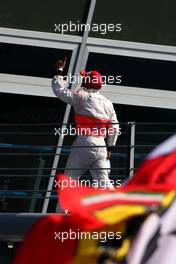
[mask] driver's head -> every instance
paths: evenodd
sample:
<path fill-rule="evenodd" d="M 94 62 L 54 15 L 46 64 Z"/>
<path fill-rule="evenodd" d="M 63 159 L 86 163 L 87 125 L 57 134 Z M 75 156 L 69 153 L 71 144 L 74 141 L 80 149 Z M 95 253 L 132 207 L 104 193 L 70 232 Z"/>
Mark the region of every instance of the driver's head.
<path fill-rule="evenodd" d="M 94 89 L 99 90 L 101 89 L 103 84 L 104 84 L 103 79 L 103 78 L 99 72 L 95 70 L 89 71 L 91 72 L 86 72 L 85 70 L 81 70 L 80 73 L 83 77 L 81 86 L 86 88 L 89 89 Z"/>

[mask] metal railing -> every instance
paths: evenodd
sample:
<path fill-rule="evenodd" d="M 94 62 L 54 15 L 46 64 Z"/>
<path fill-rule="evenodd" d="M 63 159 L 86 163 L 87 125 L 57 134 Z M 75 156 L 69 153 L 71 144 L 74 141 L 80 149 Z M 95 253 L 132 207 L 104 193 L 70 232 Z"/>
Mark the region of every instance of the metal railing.
<path fill-rule="evenodd" d="M 55 213 L 57 201 L 56 189 L 53 184 L 56 174 L 64 171 L 67 158 L 70 154 L 70 150 L 73 140 L 73 136 L 64 136 L 61 141 L 59 135 L 55 136 L 54 131 L 55 127 L 62 127 L 64 124 L 1 124 L 0 127 L 0 250 L 4 255 L 7 250 L 7 258 L 11 247 L 23 239 L 24 236 L 32 224 L 38 219 L 49 213 Z M 176 129 L 176 123 L 141 123 L 129 122 L 127 123 L 120 123 L 122 134 L 120 135 L 112 155 L 111 164 L 112 165 L 110 178 L 125 181 L 130 177 L 132 177 L 136 169 L 142 161 L 153 148 L 171 135 L 175 133 Z M 85 176 L 91 178 L 87 172 Z M 60 145 L 57 143 L 64 142 Z M 49 183 L 52 178 L 51 184 Z"/>
<path fill-rule="evenodd" d="M 65 124 L 55 124 L 1 124 L 0 129 L 0 136 L 1 140 L 0 145 L 0 213 L 40 213 L 55 212 L 57 201 L 56 188 L 54 188 L 54 181 L 56 173 L 64 172 L 66 161 L 70 153 L 71 146 L 73 141 L 73 136 L 55 135 L 55 129 L 63 126 L 74 125 L 73 123 Z M 113 152 L 111 162 L 111 173 L 110 178 L 114 180 L 119 178 L 123 182 L 134 174 L 136 168 L 149 152 L 153 148 L 164 139 L 173 134 L 176 129 L 176 123 L 141 123 L 129 122 L 127 123 L 120 123 L 121 133 Z M 58 146 L 59 137 L 63 137 L 63 144 Z M 89 173 L 84 174 L 91 180 Z M 57 167 L 55 160 L 57 157 Z"/>

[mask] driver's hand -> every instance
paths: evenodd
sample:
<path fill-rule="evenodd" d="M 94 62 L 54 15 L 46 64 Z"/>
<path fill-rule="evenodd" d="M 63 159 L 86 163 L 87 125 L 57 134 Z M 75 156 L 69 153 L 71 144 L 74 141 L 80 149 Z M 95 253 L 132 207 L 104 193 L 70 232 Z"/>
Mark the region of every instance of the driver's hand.
<path fill-rule="evenodd" d="M 67 58 L 66 56 L 62 62 L 62 60 L 58 60 L 55 65 L 57 71 L 58 70 L 61 68 L 62 68 L 63 70 L 66 64 Z"/>
<path fill-rule="evenodd" d="M 107 151 L 107 161 L 109 159 L 110 161 L 112 153 L 111 151 Z"/>

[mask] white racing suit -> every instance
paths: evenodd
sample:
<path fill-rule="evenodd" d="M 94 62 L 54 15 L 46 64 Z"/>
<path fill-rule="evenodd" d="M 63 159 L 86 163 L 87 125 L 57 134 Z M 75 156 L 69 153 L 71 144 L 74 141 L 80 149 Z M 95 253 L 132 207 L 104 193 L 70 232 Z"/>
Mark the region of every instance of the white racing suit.
<path fill-rule="evenodd" d="M 88 169 L 94 179 L 100 187 L 113 188 L 108 176 L 109 168 L 107 168 L 107 147 L 115 146 L 118 135 L 119 127 L 116 115 L 112 103 L 95 89 L 78 88 L 71 90 L 64 85 L 63 77 L 59 75 L 53 78 L 52 83 L 52 88 L 55 95 L 63 101 L 73 106 L 75 113 L 75 119 L 77 127 L 77 136 L 72 146 L 72 149 L 66 165 L 65 174 L 75 179 L 79 179 Z M 111 133 L 107 133 L 107 127 L 110 128 Z"/>

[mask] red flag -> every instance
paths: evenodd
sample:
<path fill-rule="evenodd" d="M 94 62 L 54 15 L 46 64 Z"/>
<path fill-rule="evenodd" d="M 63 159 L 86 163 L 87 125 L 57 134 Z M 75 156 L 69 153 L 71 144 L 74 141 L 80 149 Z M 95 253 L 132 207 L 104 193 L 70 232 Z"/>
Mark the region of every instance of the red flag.
<path fill-rule="evenodd" d="M 62 243 L 61 238 L 61 233 L 68 232 L 68 223 L 67 223 L 69 216 L 64 218 L 63 216 L 55 215 L 52 215 L 45 217 L 35 223 L 30 230 L 24 241 L 22 245 L 17 252 L 16 256 L 12 264 L 50 264 L 48 263 L 56 264 L 60 263 L 69 264 L 72 260 L 76 250 L 77 240 L 65 239 Z M 69 224 L 71 229 L 70 222 Z"/>
<path fill-rule="evenodd" d="M 147 189 L 154 188 L 159 189 L 163 189 L 163 191 L 168 191 L 176 188 L 176 135 L 174 135 L 162 143 L 156 148 L 154 150 L 143 163 L 139 168 L 134 176 L 130 180 L 127 184 L 127 186 L 131 186 L 135 185 L 139 187 L 142 186 L 146 188 Z"/>
<path fill-rule="evenodd" d="M 174 199 L 174 193 L 165 194 L 168 191 L 176 188 L 176 135 L 162 144 L 152 152 L 148 158 L 139 169 L 135 175 L 124 187 L 118 188 L 114 191 L 92 188 L 75 186 L 71 188 L 69 186 L 63 190 L 59 189 L 59 195 L 62 207 L 69 210 L 72 216 L 62 217 L 57 215 L 49 216 L 37 222 L 28 235 L 14 260 L 13 264 L 37 264 L 39 263 L 46 264 L 50 263 L 55 264 L 61 263 L 66 264 L 77 263 L 97 263 L 98 259 L 98 244 L 93 243 L 88 246 L 85 242 L 81 243 L 78 239 L 71 239 L 69 237 L 63 241 L 57 238 L 59 234 L 63 233 L 67 234 L 71 230 L 77 231 L 78 229 L 81 231 L 86 230 L 91 231 L 96 230 L 101 231 L 108 227 L 112 230 L 121 231 L 116 227 L 121 223 L 127 223 L 128 220 L 137 216 L 142 216 L 152 211 L 157 211 L 161 210 L 162 205 L 167 207 L 170 202 Z M 69 178 L 63 175 L 59 179 L 69 182 Z"/>

